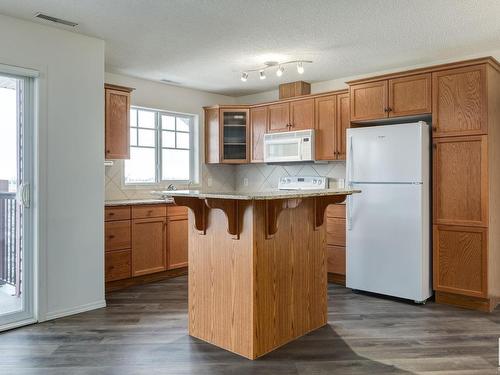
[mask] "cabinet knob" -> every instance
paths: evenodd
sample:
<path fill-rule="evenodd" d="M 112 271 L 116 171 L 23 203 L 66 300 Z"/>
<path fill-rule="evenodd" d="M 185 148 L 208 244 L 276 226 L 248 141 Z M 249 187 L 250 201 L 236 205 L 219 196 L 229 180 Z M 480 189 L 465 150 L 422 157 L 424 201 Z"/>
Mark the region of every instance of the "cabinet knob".
<path fill-rule="evenodd" d="M 388 113 L 386 112 L 388 112 L 388 108 L 386 106 L 384 109 L 384 112 Z"/>
<path fill-rule="evenodd" d="M 438 128 L 437 125 L 433 125 L 432 128 L 433 132 L 437 132 Z"/>
<path fill-rule="evenodd" d="M 393 108 L 389 107 L 387 108 L 388 112 L 391 112 L 393 110 L 391 109 Z"/>

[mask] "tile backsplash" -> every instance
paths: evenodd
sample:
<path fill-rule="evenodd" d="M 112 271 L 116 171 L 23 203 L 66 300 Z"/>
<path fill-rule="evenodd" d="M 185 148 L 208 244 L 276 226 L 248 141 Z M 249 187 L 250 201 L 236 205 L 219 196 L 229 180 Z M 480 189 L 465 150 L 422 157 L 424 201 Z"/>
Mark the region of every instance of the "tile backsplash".
<path fill-rule="evenodd" d="M 123 181 L 123 176 L 124 160 L 115 160 L 113 166 L 105 166 L 105 200 L 145 199 L 154 197 L 150 192 L 154 190 L 163 190 L 167 188 L 168 184 L 146 187 L 139 186 L 135 187 L 124 186 Z M 230 165 L 208 165 L 202 164 L 200 186 L 190 186 L 194 188 L 200 188 L 201 185 L 204 190 L 223 191 L 231 191 L 235 189 L 234 183 L 235 181 L 235 167 Z M 188 185 L 175 185 L 179 189 L 188 188 Z"/>
<path fill-rule="evenodd" d="M 258 164 L 238 165 L 202 165 L 200 185 L 191 187 L 214 191 L 259 191 L 276 189 L 280 178 L 284 176 L 294 176 L 298 175 L 309 176 L 325 176 L 331 179 L 345 179 L 345 161 L 313 164 L 309 163 L 303 164 L 291 163 L 276 165 Z M 141 199 L 152 198 L 151 191 L 166 189 L 167 185 L 150 187 L 132 187 L 124 186 L 122 181 L 124 161 L 116 160 L 114 166 L 105 166 L 105 200 Z M 178 189 L 187 188 L 188 186 L 176 185 Z"/>
<path fill-rule="evenodd" d="M 279 179 L 283 176 L 324 176 L 330 179 L 345 179 L 345 162 L 341 161 L 334 162 L 313 164 L 312 163 L 302 164 L 292 163 L 276 165 L 258 164 L 253 164 L 237 166 L 234 185 L 236 190 L 243 191 L 259 191 L 277 189 Z"/>

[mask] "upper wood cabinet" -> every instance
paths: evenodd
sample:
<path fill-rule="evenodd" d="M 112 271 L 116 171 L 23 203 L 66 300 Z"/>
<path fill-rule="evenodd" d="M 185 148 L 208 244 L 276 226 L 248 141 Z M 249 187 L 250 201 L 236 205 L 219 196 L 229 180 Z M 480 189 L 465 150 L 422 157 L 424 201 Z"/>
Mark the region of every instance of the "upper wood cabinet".
<path fill-rule="evenodd" d="M 345 160 L 346 129 L 350 126 L 349 113 L 349 94 L 339 94 L 315 98 L 315 104 L 316 154 L 316 160 Z"/>
<path fill-rule="evenodd" d="M 166 269 L 166 250 L 167 228 L 167 221 L 166 217 L 155 217 L 157 218 L 139 219 L 132 220 L 132 276 L 138 276 L 163 271 Z"/>
<path fill-rule="evenodd" d="M 129 136 L 130 128 L 129 118 L 130 114 L 130 94 L 134 89 L 115 85 L 105 84 L 105 159 L 130 159 L 130 140 Z"/>
<path fill-rule="evenodd" d="M 219 114 L 219 108 L 205 108 L 205 162 L 208 164 L 213 164 L 220 163 L 220 137 Z"/>
<path fill-rule="evenodd" d="M 436 138 L 433 142 L 434 153 L 433 158 L 433 195 L 434 223 L 473 226 L 487 226 L 488 220 L 488 193 L 487 136 L 470 136 L 468 137 L 454 137 Z"/>
<path fill-rule="evenodd" d="M 250 162 L 255 163 L 264 162 L 264 134 L 266 133 L 268 125 L 268 106 L 263 106 L 261 107 L 255 107 L 250 109 Z"/>
<path fill-rule="evenodd" d="M 361 121 L 381 119 L 391 117 L 397 117 L 432 113 L 432 109 L 431 102 L 431 75 L 426 73 L 372 82 L 355 84 L 350 86 L 351 108 L 351 121 Z"/>
<path fill-rule="evenodd" d="M 350 95 L 351 101 L 350 105 L 351 113 L 351 121 L 369 120 L 387 117 L 388 87 L 387 81 L 380 81 L 376 82 L 364 83 L 350 86 Z"/>
<path fill-rule="evenodd" d="M 290 106 L 288 101 L 284 103 L 273 104 L 268 106 L 268 133 L 289 131 L 290 119 Z"/>
<path fill-rule="evenodd" d="M 338 137 L 341 133 L 338 131 L 337 114 L 337 95 L 332 95 L 330 96 L 320 97 L 315 99 L 316 124 L 315 129 L 316 134 L 315 138 L 316 160 L 333 160 L 337 159 L 338 149 Z"/>
<path fill-rule="evenodd" d="M 248 144 L 249 132 L 249 111 L 248 107 L 230 106 L 205 107 L 205 163 L 210 164 L 226 163 L 229 164 L 243 164 L 248 162 L 250 153 Z"/>
<path fill-rule="evenodd" d="M 312 98 L 308 99 L 304 99 L 290 102 L 290 131 L 296 131 L 314 128 L 315 100 Z"/>
<path fill-rule="evenodd" d="M 274 104 L 268 106 L 268 132 L 271 133 L 275 132 L 294 131 L 309 129 L 313 129 L 315 125 L 314 121 L 315 109 L 315 98 L 309 98 L 282 103 Z"/>
<path fill-rule="evenodd" d="M 337 160 L 346 160 L 346 153 L 347 135 L 346 131 L 350 126 L 350 98 L 348 93 L 337 95 L 337 125 L 336 127 L 338 131 L 337 140 Z"/>
<path fill-rule="evenodd" d="M 433 102 L 433 124 L 434 136 L 438 137 L 445 136 L 468 135 L 487 134 L 487 95 L 486 72 L 486 65 L 483 64 L 435 72 L 432 74 Z"/>
<path fill-rule="evenodd" d="M 422 114 L 431 113 L 432 109 L 431 100 L 431 73 L 426 74 L 415 75 L 388 80 L 388 113 L 389 117 L 397 117 Z"/>

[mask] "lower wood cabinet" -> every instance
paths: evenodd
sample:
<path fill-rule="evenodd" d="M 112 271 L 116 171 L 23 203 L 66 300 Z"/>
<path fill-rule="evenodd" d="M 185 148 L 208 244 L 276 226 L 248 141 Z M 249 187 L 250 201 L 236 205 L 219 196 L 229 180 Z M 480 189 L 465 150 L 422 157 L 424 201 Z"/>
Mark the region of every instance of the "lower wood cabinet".
<path fill-rule="evenodd" d="M 157 204 L 149 204 L 147 205 L 119 206 L 110 206 L 105 208 L 105 282 L 140 280 L 142 276 L 151 275 L 166 274 L 173 270 L 188 266 L 188 229 L 187 208 L 173 205 Z"/>
<path fill-rule="evenodd" d="M 327 270 L 329 274 L 329 280 L 335 283 L 345 285 L 346 269 L 346 228 L 345 205 L 338 204 L 329 206 L 326 212 L 326 226 L 327 238 L 326 240 L 327 246 L 326 250 L 327 254 Z"/>
<path fill-rule="evenodd" d="M 157 217 L 159 218 L 137 219 L 132 220 L 132 276 L 139 276 L 166 270 L 166 256 L 167 226 L 167 221 L 166 217 Z"/>
<path fill-rule="evenodd" d="M 186 216 L 172 216 L 167 218 L 167 222 L 168 234 L 167 233 L 168 245 L 167 247 L 168 251 L 168 268 L 172 269 L 188 266 L 188 220 Z"/>
<path fill-rule="evenodd" d="M 106 252 L 105 257 L 105 277 L 106 281 L 113 281 L 125 279 L 131 277 L 131 249 L 121 250 L 109 252 Z"/>
<path fill-rule="evenodd" d="M 488 297 L 488 292 L 487 284 L 488 278 L 487 247 L 487 229 L 478 227 L 468 227 L 444 225 L 434 225 L 434 245 L 433 268 L 434 288 L 438 291 L 448 292 L 477 297 Z"/>

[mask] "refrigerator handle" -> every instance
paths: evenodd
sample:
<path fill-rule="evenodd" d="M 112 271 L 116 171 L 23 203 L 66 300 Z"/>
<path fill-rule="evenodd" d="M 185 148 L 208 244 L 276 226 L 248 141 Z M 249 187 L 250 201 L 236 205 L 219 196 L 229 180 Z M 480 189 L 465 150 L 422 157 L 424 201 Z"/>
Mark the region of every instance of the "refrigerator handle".
<path fill-rule="evenodd" d="M 347 230 L 350 231 L 352 230 L 352 208 L 353 202 L 352 195 L 349 195 L 347 198 L 347 221 Z"/>
<path fill-rule="evenodd" d="M 349 161 L 348 172 L 349 172 L 347 178 L 348 187 L 350 188 L 352 185 L 352 178 L 354 165 L 353 160 L 353 138 L 351 135 L 349 138 L 349 152 L 348 163 Z"/>

